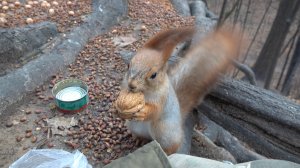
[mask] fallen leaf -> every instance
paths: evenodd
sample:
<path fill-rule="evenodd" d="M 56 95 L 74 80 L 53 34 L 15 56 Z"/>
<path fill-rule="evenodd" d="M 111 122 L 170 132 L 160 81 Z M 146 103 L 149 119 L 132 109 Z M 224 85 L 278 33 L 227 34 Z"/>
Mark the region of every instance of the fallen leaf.
<path fill-rule="evenodd" d="M 134 37 L 132 36 L 134 35 L 129 35 L 127 36 L 122 36 L 114 37 L 113 41 L 115 45 L 120 47 L 124 47 L 133 43 L 137 41 L 138 40 Z"/>
<path fill-rule="evenodd" d="M 53 136 L 54 135 L 59 135 L 66 136 L 68 128 L 75 126 L 78 124 L 78 120 L 77 120 L 73 117 L 69 118 L 61 116 L 60 117 L 56 117 L 49 119 L 46 120 L 48 124 L 51 128 Z M 62 130 L 58 128 L 63 128 L 62 127 L 67 129 Z"/>

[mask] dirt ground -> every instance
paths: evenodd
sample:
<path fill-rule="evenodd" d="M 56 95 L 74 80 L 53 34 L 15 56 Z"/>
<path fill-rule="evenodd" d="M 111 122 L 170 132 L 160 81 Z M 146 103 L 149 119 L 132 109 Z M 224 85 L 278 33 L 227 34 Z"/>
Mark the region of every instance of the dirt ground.
<path fill-rule="evenodd" d="M 90 40 L 90 41 L 79 55 L 75 62 L 67 67 L 65 71 L 61 72 L 54 76 L 47 82 L 33 93 L 25 98 L 22 102 L 17 103 L 14 108 L 8 109 L 10 115 L 1 117 L 0 122 L 0 167 L 7 167 L 18 158 L 31 149 L 36 148 L 48 148 L 63 149 L 68 151 L 72 151 L 78 149 L 87 156 L 90 163 L 96 167 L 101 167 L 106 164 L 115 159 L 125 155 L 143 144 L 139 140 L 133 137 L 124 125 L 124 121 L 116 117 L 113 103 L 120 88 L 119 85 L 127 66 L 120 57 L 121 52 L 136 51 L 147 39 L 160 30 L 172 27 L 176 27 L 193 24 L 193 17 L 183 18 L 178 16 L 167 0 L 160 1 L 156 0 L 141 1 L 137 0 L 131 0 L 129 6 L 129 17 L 118 25 L 112 28 L 110 32 Z M 51 89 L 55 83 L 69 77 L 73 77 L 78 78 L 86 82 L 89 87 L 90 105 L 86 110 L 77 114 L 62 114 L 56 110 L 51 93 Z M 260 9 L 254 9 L 252 18 L 258 17 L 254 14 L 261 15 L 266 6 L 262 5 Z M 51 121 L 61 119 L 60 125 L 51 126 Z M 249 56 L 249 65 L 255 56 Z M 271 24 L 270 18 L 266 24 Z M 258 54 L 255 50 L 252 55 Z M 260 36 L 263 40 L 266 37 Z M 72 120 L 76 123 L 68 122 Z"/>

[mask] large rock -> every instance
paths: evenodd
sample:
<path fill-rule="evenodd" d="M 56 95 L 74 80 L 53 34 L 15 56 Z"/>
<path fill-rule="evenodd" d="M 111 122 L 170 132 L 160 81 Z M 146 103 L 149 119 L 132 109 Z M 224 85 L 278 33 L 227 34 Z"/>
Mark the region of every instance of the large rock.
<path fill-rule="evenodd" d="M 43 22 L 41 23 L 35 24 L 27 26 L 21 28 L 9 29 L 0 29 L 0 63 L 7 63 L 14 62 L 20 58 L 21 57 L 27 55 L 27 54 L 32 52 L 40 47 L 44 44 L 47 43 L 48 39 L 57 35 L 58 33 L 57 28 L 55 24 L 50 22 Z"/>

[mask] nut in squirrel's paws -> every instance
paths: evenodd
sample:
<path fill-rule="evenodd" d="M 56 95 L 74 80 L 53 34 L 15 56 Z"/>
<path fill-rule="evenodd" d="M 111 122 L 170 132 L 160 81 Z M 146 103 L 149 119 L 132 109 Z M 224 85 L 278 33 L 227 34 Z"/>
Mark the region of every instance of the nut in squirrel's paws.
<path fill-rule="evenodd" d="M 134 118 L 135 114 L 136 113 L 140 111 L 145 105 L 144 95 L 141 93 L 134 93 L 126 91 L 121 91 L 115 103 L 116 109 L 118 110 L 118 114 L 121 118 L 126 119 L 130 119 Z"/>

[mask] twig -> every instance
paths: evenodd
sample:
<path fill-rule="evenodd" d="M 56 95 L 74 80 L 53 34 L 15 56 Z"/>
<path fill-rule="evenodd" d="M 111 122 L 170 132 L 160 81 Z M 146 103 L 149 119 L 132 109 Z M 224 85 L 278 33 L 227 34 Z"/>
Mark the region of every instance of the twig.
<path fill-rule="evenodd" d="M 282 79 L 283 75 L 286 70 L 287 66 L 287 62 L 288 63 L 290 59 L 290 55 L 291 51 L 293 48 L 298 32 L 299 34 L 300 26 L 298 25 L 297 29 L 294 34 L 288 42 L 287 44 L 281 52 L 280 56 L 281 55 L 282 55 L 287 47 L 290 46 L 289 50 L 287 54 L 287 57 L 286 57 L 284 65 L 280 74 L 280 76 L 276 86 L 276 89 L 278 89 L 280 84 L 281 84 Z"/>
<path fill-rule="evenodd" d="M 217 24 L 217 28 L 221 26 L 223 22 L 223 18 L 224 16 L 227 3 L 227 0 L 223 0 L 223 2 L 220 14 L 219 19 Z"/>
<path fill-rule="evenodd" d="M 230 11 L 227 12 L 222 20 L 222 24 L 229 18 L 234 11 L 236 11 L 238 4 L 241 4 L 239 2 L 241 1 L 236 1 L 236 2 L 230 10 Z M 240 5 L 239 6 L 240 8 Z M 239 11 L 238 12 L 239 14 Z"/>
<path fill-rule="evenodd" d="M 245 56 L 242 62 L 243 63 L 245 63 L 245 61 L 247 58 L 249 51 L 251 48 L 257 36 L 259 31 L 266 16 L 266 15 L 268 12 L 271 6 L 272 0 L 270 0 L 267 6 L 266 11 L 265 11 L 261 20 L 258 26 L 258 28 L 257 28 L 253 38 L 245 54 Z"/>
<path fill-rule="evenodd" d="M 239 0 L 235 2 L 238 3 L 238 6 L 236 10 L 235 11 L 234 19 L 233 22 L 234 27 L 235 26 L 237 22 L 239 16 L 242 3 L 242 2 L 243 1 Z"/>
<path fill-rule="evenodd" d="M 252 69 L 248 66 L 237 61 L 233 61 L 233 63 L 236 68 L 244 73 L 246 78 L 247 78 L 250 83 L 251 84 L 256 86 L 257 84 L 255 76 L 255 74 Z"/>
<path fill-rule="evenodd" d="M 51 127 L 48 127 L 47 130 L 47 140 L 51 138 L 50 137 Z"/>
<path fill-rule="evenodd" d="M 48 139 L 44 138 L 42 139 L 37 142 L 36 149 L 40 149 L 46 144 L 47 140 Z"/>
<path fill-rule="evenodd" d="M 240 43 L 242 42 L 244 35 L 244 31 L 246 26 L 247 18 L 248 20 L 248 15 L 251 3 L 251 0 L 248 0 L 247 10 L 246 11 L 245 18 L 244 18 L 242 30 L 240 40 L 239 38 Z M 233 78 L 235 78 L 238 74 L 238 70 L 236 69 L 233 74 Z M 238 49 L 238 55 L 240 55 L 240 49 Z"/>

